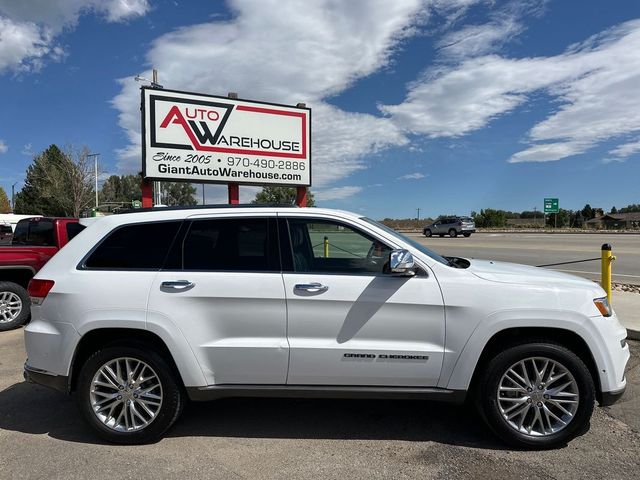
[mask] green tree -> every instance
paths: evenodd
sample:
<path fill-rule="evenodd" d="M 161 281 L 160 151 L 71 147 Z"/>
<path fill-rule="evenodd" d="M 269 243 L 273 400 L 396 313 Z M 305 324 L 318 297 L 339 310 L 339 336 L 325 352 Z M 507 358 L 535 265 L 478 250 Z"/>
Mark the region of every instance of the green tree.
<path fill-rule="evenodd" d="M 619 212 L 618 211 L 616 207 L 614 206 L 613 206 L 610 211 L 611 214 L 615 214 Z"/>
<path fill-rule="evenodd" d="M 142 195 L 141 186 L 142 174 L 136 175 L 112 175 L 105 180 L 100 192 L 100 203 L 122 203 L 129 204 L 134 200 L 142 200 Z M 192 206 L 197 204 L 197 200 L 195 195 L 197 190 L 192 184 L 184 182 L 160 182 L 161 198 L 161 202 L 166 205 L 173 206 Z"/>
<path fill-rule="evenodd" d="M 197 200 L 195 196 L 197 190 L 192 184 L 184 182 L 161 182 L 162 202 L 167 205 L 172 206 L 193 206 L 197 204 Z"/>
<path fill-rule="evenodd" d="M 596 216 L 595 215 L 593 208 L 589 205 L 591 204 L 586 204 L 581 211 L 582 216 L 585 221 L 592 219 Z"/>
<path fill-rule="evenodd" d="M 34 162 L 27 168 L 25 184 L 21 191 L 16 195 L 16 213 L 29 214 L 39 214 L 51 216 L 68 216 L 79 217 L 91 204 L 94 197 L 93 178 L 93 166 L 88 160 L 89 151 L 86 147 L 79 149 L 72 146 L 67 147 L 64 152 L 56 145 L 52 145 L 44 151 L 34 157 Z"/>
<path fill-rule="evenodd" d="M 12 209 L 7 195 L 5 191 L 1 186 L 0 189 L 0 213 L 4 214 L 9 213 L 11 213 Z"/>
<path fill-rule="evenodd" d="M 129 203 L 135 200 L 140 201 L 142 197 L 141 188 L 141 175 L 110 175 L 104 182 L 99 194 L 99 200 L 100 204 L 109 203 Z"/>
<path fill-rule="evenodd" d="M 263 204 L 267 203 L 272 204 L 295 204 L 297 189 L 293 187 L 265 186 L 261 191 L 257 193 L 255 199 L 250 203 L 255 204 Z M 315 202 L 314 197 L 310 190 L 307 191 L 307 206 L 311 207 L 315 206 Z"/>
<path fill-rule="evenodd" d="M 506 226 L 507 214 L 511 212 L 506 212 L 502 210 L 488 209 L 482 209 L 479 213 L 475 212 L 471 212 L 471 215 L 477 227 L 502 227 Z"/>
<path fill-rule="evenodd" d="M 39 214 L 57 216 L 63 216 L 64 214 L 56 204 L 55 199 L 51 198 L 48 192 L 50 182 L 47 171 L 52 170 L 58 170 L 62 168 L 63 160 L 63 153 L 56 145 L 52 145 L 43 152 L 35 156 L 32 163 L 27 169 L 25 183 L 21 191 L 16 194 L 15 199 L 15 213 L 24 214 Z"/>
<path fill-rule="evenodd" d="M 573 212 L 568 210 L 563 209 L 559 209 L 558 214 L 554 213 L 548 214 L 547 219 L 547 225 L 551 227 L 556 227 L 561 228 L 565 226 L 570 226 L 570 222 L 573 216 Z"/>
<path fill-rule="evenodd" d="M 631 204 L 626 207 L 621 208 L 618 212 L 621 213 L 625 213 L 640 212 L 640 204 Z"/>

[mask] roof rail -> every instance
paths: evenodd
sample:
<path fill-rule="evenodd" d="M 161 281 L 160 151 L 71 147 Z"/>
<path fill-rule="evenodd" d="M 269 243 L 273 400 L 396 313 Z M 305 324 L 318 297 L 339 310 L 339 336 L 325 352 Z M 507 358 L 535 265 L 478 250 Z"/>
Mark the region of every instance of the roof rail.
<path fill-rule="evenodd" d="M 113 214 L 123 214 L 145 212 L 174 211 L 177 210 L 193 210 L 219 208 L 272 208 L 276 207 L 281 208 L 299 208 L 298 206 L 293 204 L 273 203 L 265 203 L 261 204 L 213 204 L 189 206 L 159 206 L 143 208 L 133 208 L 125 210 L 120 210 Z"/>

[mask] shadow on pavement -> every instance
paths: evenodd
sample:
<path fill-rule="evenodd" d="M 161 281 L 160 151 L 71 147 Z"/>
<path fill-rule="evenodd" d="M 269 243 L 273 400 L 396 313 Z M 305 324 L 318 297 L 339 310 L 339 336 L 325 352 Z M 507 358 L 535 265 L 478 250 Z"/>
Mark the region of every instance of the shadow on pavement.
<path fill-rule="evenodd" d="M 379 400 L 287 399 L 238 398 L 202 403 L 189 403 L 181 417 L 166 436 L 171 437 L 187 437 L 191 436 L 296 439 L 333 439 L 427 441 L 488 449 L 501 449 L 505 448 L 489 431 L 470 408 L 423 401 Z M 18 383 L 0 392 L 0 429 L 33 434 L 46 434 L 57 439 L 74 442 L 104 444 L 84 422 L 72 399 L 52 390 L 26 383 Z"/>

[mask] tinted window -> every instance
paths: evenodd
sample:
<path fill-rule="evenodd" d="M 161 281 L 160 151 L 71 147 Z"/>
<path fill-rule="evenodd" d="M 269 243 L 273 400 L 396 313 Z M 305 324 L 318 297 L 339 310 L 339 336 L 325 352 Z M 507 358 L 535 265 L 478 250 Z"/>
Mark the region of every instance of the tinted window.
<path fill-rule="evenodd" d="M 164 260 L 180 226 L 180 221 L 140 224 L 134 224 L 121 227 L 111 232 L 89 257 L 83 265 L 87 268 L 122 269 L 150 269 L 154 270 L 162 267 Z"/>
<path fill-rule="evenodd" d="M 12 229 L 10 225 L 0 225 L 0 234 L 12 234 Z"/>
<path fill-rule="evenodd" d="M 289 219 L 289 227 L 294 268 L 295 272 L 320 272 L 354 274 L 369 273 L 383 273 L 384 267 L 388 260 L 391 248 L 367 235 L 346 225 L 330 221 Z"/>
<path fill-rule="evenodd" d="M 78 223 L 67 223 L 66 226 L 67 237 L 69 241 L 73 239 L 76 236 L 86 227 Z"/>
<path fill-rule="evenodd" d="M 27 220 L 18 222 L 12 242 L 14 244 L 20 245 L 41 246 L 55 246 L 56 244 L 54 234 L 54 229 L 52 220 Z"/>
<path fill-rule="evenodd" d="M 275 221 L 267 218 L 237 218 L 194 221 L 184 240 L 182 249 L 183 267 L 186 270 L 259 271 L 280 271 L 277 249 L 277 237 L 275 231 Z"/>

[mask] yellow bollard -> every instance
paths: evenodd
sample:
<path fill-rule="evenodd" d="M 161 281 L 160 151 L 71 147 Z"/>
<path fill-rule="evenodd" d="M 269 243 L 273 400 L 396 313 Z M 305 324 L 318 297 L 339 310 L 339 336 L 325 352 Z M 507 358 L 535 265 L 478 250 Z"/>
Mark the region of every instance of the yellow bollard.
<path fill-rule="evenodd" d="M 324 258 L 329 258 L 329 242 L 328 237 L 325 236 L 324 239 Z"/>
<path fill-rule="evenodd" d="M 611 295 L 611 291 L 612 263 L 615 258 L 612 254 L 612 249 L 610 244 L 603 244 L 601 248 L 601 286 L 606 292 L 609 303 L 611 304 L 612 300 Z"/>

